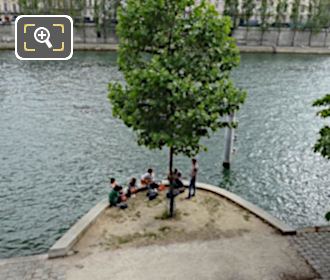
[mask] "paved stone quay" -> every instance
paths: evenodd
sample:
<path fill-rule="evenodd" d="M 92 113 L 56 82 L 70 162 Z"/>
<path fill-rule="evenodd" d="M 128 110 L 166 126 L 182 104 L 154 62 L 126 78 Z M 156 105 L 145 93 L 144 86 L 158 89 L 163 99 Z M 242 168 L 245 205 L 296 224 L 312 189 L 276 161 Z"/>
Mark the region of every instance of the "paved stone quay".
<path fill-rule="evenodd" d="M 326 280 L 330 280 L 330 231 L 328 232 L 319 232 L 299 233 L 296 235 L 290 237 L 291 241 L 296 249 L 300 254 L 314 269 L 318 273 L 322 279 Z"/>
<path fill-rule="evenodd" d="M 0 280 L 66 280 L 67 276 L 66 273 L 66 269 L 68 269 L 67 263 L 62 260 L 58 261 L 54 260 L 48 260 L 46 255 L 41 255 L 37 256 L 25 257 L 5 260 L 0 260 Z M 288 237 L 289 241 L 298 252 L 314 269 L 321 277 L 316 279 L 330 280 L 330 232 L 311 232 L 309 233 L 300 233 L 296 235 Z M 72 263 L 71 265 L 75 268 L 80 267 Z"/>
<path fill-rule="evenodd" d="M 5 260 L 0 261 L 0 280 L 66 280 L 65 272 L 59 266 L 54 264 L 54 262 L 47 260 L 47 255 L 42 255 L 38 256 L 25 257 Z"/>

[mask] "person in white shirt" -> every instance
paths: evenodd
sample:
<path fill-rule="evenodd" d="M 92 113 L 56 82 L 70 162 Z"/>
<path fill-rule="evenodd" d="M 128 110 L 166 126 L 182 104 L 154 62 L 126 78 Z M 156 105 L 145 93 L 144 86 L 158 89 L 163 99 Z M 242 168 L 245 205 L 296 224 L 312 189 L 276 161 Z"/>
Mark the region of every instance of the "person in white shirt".
<path fill-rule="evenodd" d="M 141 177 L 141 182 L 142 184 L 147 186 L 153 183 L 154 182 L 153 169 L 149 168 L 147 172 L 148 173 L 143 174 Z"/>
<path fill-rule="evenodd" d="M 141 184 L 147 187 L 148 191 L 147 190 L 147 195 L 150 201 L 151 200 L 157 198 L 158 192 L 157 190 L 159 186 L 154 180 L 154 176 L 153 169 L 149 168 L 147 172 L 143 175 L 141 177 Z"/>

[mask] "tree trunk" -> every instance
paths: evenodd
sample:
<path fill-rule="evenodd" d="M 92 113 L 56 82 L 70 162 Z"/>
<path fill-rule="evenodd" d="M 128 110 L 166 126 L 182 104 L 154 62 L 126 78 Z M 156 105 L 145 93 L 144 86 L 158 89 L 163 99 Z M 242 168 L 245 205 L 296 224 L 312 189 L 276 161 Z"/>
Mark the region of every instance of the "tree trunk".
<path fill-rule="evenodd" d="M 103 25 L 103 35 L 104 43 L 107 43 L 107 36 L 106 23 L 104 18 Z"/>
<path fill-rule="evenodd" d="M 311 47 L 312 36 L 313 32 L 314 31 L 310 30 L 309 43 L 309 47 Z"/>
<path fill-rule="evenodd" d="M 279 46 L 280 36 L 281 32 L 281 28 L 279 28 L 278 33 L 276 44 L 276 46 Z"/>
<path fill-rule="evenodd" d="M 249 30 L 248 25 L 246 29 L 245 40 L 245 44 L 248 45 L 248 34 Z"/>
<path fill-rule="evenodd" d="M 265 30 L 262 28 L 261 32 L 260 45 L 261 47 L 263 45 L 264 37 Z"/>
<path fill-rule="evenodd" d="M 175 213 L 174 212 L 174 195 L 173 178 L 173 149 L 171 146 L 169 153 L 169 180 L 170 188 L 169 195 L 170 193 L 169 206 L 169 217 L 173 217 Z"/>
<path fill-rule="evenodd" d="M 86 27 L 84 19 L 83 20 L 83 43 L 86 43 Z"/>
<path fill-rule="evenodd" d="M 291 46 L 294 47 L 295 45 L 296 29 L 294 29 L 293 32 L 294 32 L 293 34 L 292 43 L 291 41 Z"/>
<path fill-rule="evenodd" d="M 328 33 L 328 29 L 326 29 L 325 32 L 324 47 L 327 47 L 327 43 Z"/>

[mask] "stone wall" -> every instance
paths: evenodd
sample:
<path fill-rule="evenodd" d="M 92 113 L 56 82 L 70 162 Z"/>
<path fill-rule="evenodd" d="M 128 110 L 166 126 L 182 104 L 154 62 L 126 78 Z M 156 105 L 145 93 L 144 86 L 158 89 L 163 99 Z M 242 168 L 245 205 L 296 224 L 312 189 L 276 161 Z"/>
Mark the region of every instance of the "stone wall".
<path fill-rule="evenodd" d="M 244 46 L 273 46 L 288 47 L 292 46 L 297 47 L 323 47 L 330 48 L 330 36 L 327 31 L 322 31 L 318 33 L 312 33 L 308 31 L 296 31 L 286 28 L 279 29 L 275 28 L 271 28 L 264 32 L 262 32 L 259 28 L 251 27 L 248 29 L 244 27 L 239 27 L 234 31 L 233 35 L 237 40 L 238 44 Z M 102 30 L 99 38 L 97 35 L 96 29 L 94 25 L 86 25 L 83 27 L 74 27 L 74 41 L 77 43 L 103 43 L 114 44 L 118 41 L 115 35 L 115 27 L 113 26 L 109 27 L 106 31 Z M 6 42 L 10 43 L 15 41 L 15 24 L 10 25 L 0 25 L 0 42 Z M 105 32 L 106 36 L 102 36 Z"/>
<path fill-rule="evenodd" d="M 263 32 L 258 28 L 250 28 L 240 27 L 234 31 L 233 36 L 236 38 L 239 45 L 256 46 L 280 46 L 287 47 L 291 46 L 296 47 L 330 47 L 330 36 L 326 30 L 324 30 L 318 33 L 312 33 L 309 31 L 296 31 L 286 28 L 276 29 L 278 28 L 271 28 L 264 32 Z"/>
<path fill-rule="evenodd" d="M 115 30 L 114 26 L 109 27 L 106 31 L 102 30 L 99 38 L 97 35 L 96 29 L 94 25 L 87 25 L 83 26 L 74 26 L 74 42 L 79 43 L 104 43 L 113 44 L 117 43 L 117 39 L 115 35 Z M 0 25 L 0 43 L 11 43 L 15 41 L 15 24 L 9 25 Z M 106 32 L 106 36 L 102 35 Z"/>

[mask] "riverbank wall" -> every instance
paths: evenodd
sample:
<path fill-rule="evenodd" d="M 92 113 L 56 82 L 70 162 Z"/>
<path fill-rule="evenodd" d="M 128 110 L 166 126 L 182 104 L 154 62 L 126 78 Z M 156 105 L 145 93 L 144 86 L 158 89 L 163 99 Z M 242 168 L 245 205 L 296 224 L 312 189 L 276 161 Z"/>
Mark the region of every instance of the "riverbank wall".
<path fill-rule="evenodd" d="M 318 33 L 313 33 L 309 31 L 296 31 L 286 28 L 279 29 L 275 28 L 271 28 L 263 32 L 260 28 L 252 27 L 248 28 L 244 27 L 240 27 L 233 31 L 233 37 L 235 37 L 238 45 L 242 53 L 288 53 L 311 54 L 330 54 L 330 37 L 326 29 Z M 94 25 L 86 25 L 83 27 L 74 27 L 74 50 L 112 51 L 117 49 L 118 39 L 115 33 L 115 25 L 111 26 L 106 30 L 98 34 Z M 15 24 L 10 25 L 0 25 L 0 49 L 5 50 L 10 50 L 14 49 L 15 35 Z"/>
<path fill-rule="evenodd" d="M 317 33 L 306 30 L 305 31 L 299 30 L 294 30 L 287 28 L 270 28 L 264 32 L 259 28 L 253 27 L 240 27 L 234 30 L 233 35 L 236 38 L 238 45 L 247 46 L 260 46 L 283 47 L 288 47 L 311 48 L 330 48 L 330 36 L 328 30 L 323 30 Z"/>
<path fill-rule="evenodd" d="M 278 53 L 285 54 L 313 54 L 326 55 L 330 55 L 330 48 L 301 47 L 283 47 L 261 46 L 239 46 L 240 52 L 243 53 L 272 53 L 274 54 Z M 74 43 L 74 51 L 114 51 L 118 50 L 118 44 L 92 43 Z M 15 47 L 14 43 L 8 43 L 0 42 L 0 50 L 14 50 Z"/>

